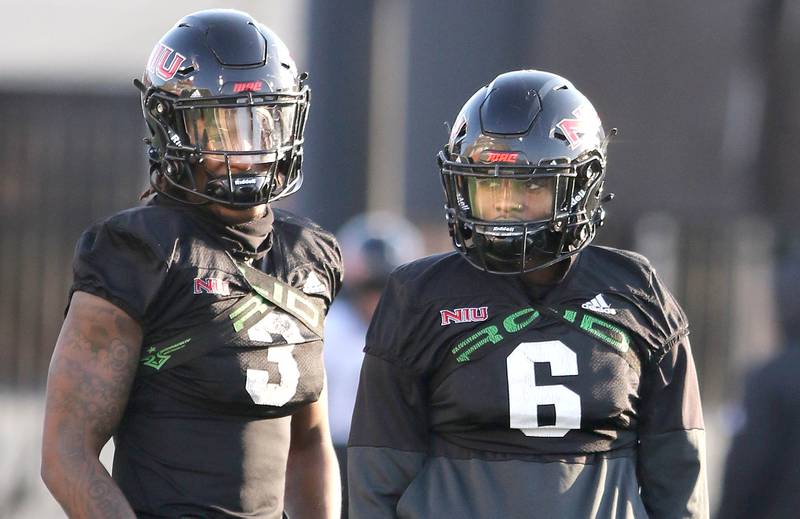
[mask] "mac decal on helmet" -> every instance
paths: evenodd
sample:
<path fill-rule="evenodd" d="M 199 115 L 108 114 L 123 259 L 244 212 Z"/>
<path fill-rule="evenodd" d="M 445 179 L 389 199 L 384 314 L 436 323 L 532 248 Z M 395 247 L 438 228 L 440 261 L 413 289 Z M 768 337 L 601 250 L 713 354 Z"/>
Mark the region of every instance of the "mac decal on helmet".
<path fill-rule="evenodd" d="M 592 241 L 605 216 L 602 203 L 614 195 L 603 195 L 608 138 L 593 106 L 569 81 L 555 74 L 533 70 L 522 70 L 502 74 L 474 94 L 462 108 L 452 127 L 449 142 L 439 154 L 438 159 L 446 201 L 446 217 L 454 245 L 474 266 L 493 273 L 514 274 L 541 269 L 578 253 Z M 551 193 L 546 213 L 533 216 L 524 209 L 535 189 L 537 193 Z M 493 196 L 492 190 L 503 192 Z"/>
<path fill-rule="evenodd" d="M 303 84 L 307 74 L 299 74 L 286 46 L 275 33 L 245 13 L 232 10 L 206 10 L 186 16 L 167 32 L 152 51 L 142 79 L 133 81 L 141 91 L 142 108 L 150 134 L 148 139 L 151 185 L 156 191 L 185 203 L 217 203 L 232 207 L 251 207 L 284 197 L 296 191 L 302 183 L 303 134 L 309 107 L 309 87 Z M 209 181 L 200 186 L 195 172 L 202 171 L 208 161 L 224 162 L 224 176 L 207 175 Z M 231 166 L 232 161 L 238 165 L 235 173 Z"/>

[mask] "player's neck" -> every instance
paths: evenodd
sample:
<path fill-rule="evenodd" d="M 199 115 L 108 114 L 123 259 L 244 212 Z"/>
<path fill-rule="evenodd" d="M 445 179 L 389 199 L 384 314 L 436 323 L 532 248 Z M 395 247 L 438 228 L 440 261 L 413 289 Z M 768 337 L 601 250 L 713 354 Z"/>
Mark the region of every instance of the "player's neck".
<path fill-rule="evenodd" d="M 574 260 L 574 256 L 545 268 L 522 274 L 521 279 L 524 285 L 529 289 L 536 293 L 544 291 L 547 292 L 562 281 L 566 276 Z"/>

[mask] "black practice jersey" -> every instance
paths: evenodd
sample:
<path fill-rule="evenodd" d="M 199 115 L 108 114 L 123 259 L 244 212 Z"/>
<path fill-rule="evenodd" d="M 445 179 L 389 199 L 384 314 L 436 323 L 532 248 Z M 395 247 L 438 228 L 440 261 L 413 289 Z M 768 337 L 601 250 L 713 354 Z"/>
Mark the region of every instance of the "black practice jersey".
<path fill-rule="evenodd" d="M 303 323 L 286 310 L 263 303 L 215 232 L 191 209 L 172 205 L 152 205 L 125 211 L 87 230 L 78 243 L 74 265 L 75 280 L 72 289 L 99 295 L 124 310 L 141 324 L 144 333 L 141 371 L 157 369 L 157 373 L 136 377 L 126 412 L 115 436 L 113 475 L 139 517 L 242 517 L 281 518 L 292 412 L 318 398 L 323 386 L 324 376 L 321 339 L 311 340 Z M 323 315 L 341 285 L 341 257 L 334 237 L 307 220 L 276 210 L 269 254 L 252 265 L 295 289 L 294 298 L 310 297 Z M 227 311 L 236 327 L 245 319 L 257 320 L 236 343 L 223 341 L 205 354 L 175 366 L 171 354 L 178 349 L 192 349 L 193 342 L 180 339 Z M 255 303 L 233 314 L 231 307 L 247 298 Z M 177 342 L 169 349 L 157 348 L 175 338 Z"/>
<path fill-rule="evenodd" d="M 582 252 L 561 284 L 532 293 L 516 276 L 491 275 L 473 268 L 457 252 L 429 257 L 401 267 L 392 275 L 369 330 L 349 445 L 350 516 L 354 519 L 387 517 L 420 518 L 443 517 L 475 518 L 702 517 L 707 516 L 703 422 L 685 315 L 643 257 L 625 251 L 593 246 Z"/>

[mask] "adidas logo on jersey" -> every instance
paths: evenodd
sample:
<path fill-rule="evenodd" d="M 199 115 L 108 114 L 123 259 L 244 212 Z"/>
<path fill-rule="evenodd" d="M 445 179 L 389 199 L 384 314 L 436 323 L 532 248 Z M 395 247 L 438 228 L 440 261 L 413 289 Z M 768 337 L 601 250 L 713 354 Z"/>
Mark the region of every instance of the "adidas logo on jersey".
<path fill-rule="evenodd" d="M 616 310 L 610 307 L 604 298 L 602 294 L 599 294 L 587 302 L 582 304 L 582 308 L 590 311 L 595 312 L 612 315 L 616 315 Z"/>
<path fill-rule="evenodd" d="M 454 323 L 475 322 L 485 321 L 488 317 L 488 309 L 487 305 L 482 307 L 474 308 L 459 308 L 452 310 L 440 310 L 441 321 L 441 325 L 444 326 Z"/>
<path fill-rule="evenodd" d="M 313 270 L 306 279 L 302 289 L 303 292 L 310 295 L 313 294 L 323 294 L 327 291 L 327 287 L 319 278 Z"/>

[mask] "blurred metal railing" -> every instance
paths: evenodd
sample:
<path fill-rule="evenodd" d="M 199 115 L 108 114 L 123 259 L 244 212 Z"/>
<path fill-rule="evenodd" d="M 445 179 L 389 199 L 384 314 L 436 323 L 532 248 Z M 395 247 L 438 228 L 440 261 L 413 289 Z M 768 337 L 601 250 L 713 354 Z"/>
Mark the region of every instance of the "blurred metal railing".
<path fill-rule="evenodd" d="M 50 356 L 62 321 L 71 274 L 71 260 L 74 244 L 81 231 L 92 222 L 121 208 L 135 204 L 138 194 L 147 179 L 141 140 L 143 132 L 137 95 L 69 94 L 22 94 L 7 92 L 0 94 L 0 385 L 35 387 L 43 385 Z"/>

